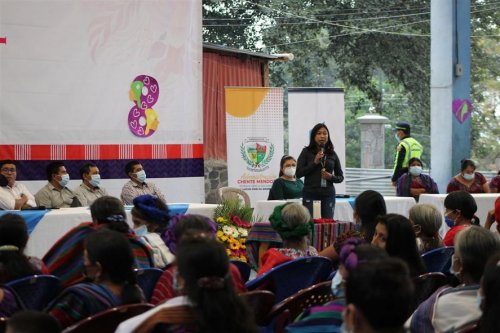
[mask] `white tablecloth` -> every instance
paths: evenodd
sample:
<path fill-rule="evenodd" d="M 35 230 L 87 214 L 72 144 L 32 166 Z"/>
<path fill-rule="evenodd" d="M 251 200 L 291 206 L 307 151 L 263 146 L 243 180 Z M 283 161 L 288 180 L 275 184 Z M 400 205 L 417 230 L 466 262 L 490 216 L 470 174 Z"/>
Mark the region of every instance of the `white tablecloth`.
<path fill-rule="evenodd" d="M 31 256 L 42 257 L 59 238 L 72 228 L 83 222 L 91 222 L 91 217 L 89 207 L 81 207 L 79 208 L 65 208 L 54 210 L 47 212 L 34 229 L 30 235 L 26 250 L 26 254 Z M 186 213 L 203 215 L 213 219 L 213 213 L 217 205 L 215 204 L 207 204 L 193 203 L 188 206 Z M 130 213 L 130 209 L 126 209 L 127 217 L 127 221 L 132 227 L 132 221 Z M 16 212 L 22 215 L 22 212 Z"/>
<path fill-rule="evenodd" d="M 396 213 L 408 217 L 410 208 L 416 203 L 414 199 L 409 197 L 388 197 L 384 197 L 388 213 Z M 288 201 L 282 200 L 261 200 L 258 201 L 254 210 L 254 218 L 259 217 L 266 221 L 268 221 L 271 214 L 276 206 L 286 203 Z M 353 221 L 353 209 L 350 203 L 345 199 L 338 199 L 335 206 L 334 219 L 342 221 Z"/>
<path fill-rule="evenodd" d="M 486 220 L 487 214 L 489 210 L 494 209 L 494 205 L 495 201 L 500 195 L 500 193 L 488 193 L 484 194 L 471 194 L 474 198 L 476 202 L 477 206 L 477 210 L 476 215 L 480 220 L 481 225 L 484 226 Z M 447 195 L 448 194 L 422 194 L 419 199 L 419 203 L 425 203 L 432 204 L 436 206 L 443 216 L 443 224 L 439 232 L 442 237 L 443 237 L 449 228 L 448 228 L 444 222 L 444 201 Z M 492 231 L 497 229 L 494 227 L 492 227 Z"/>

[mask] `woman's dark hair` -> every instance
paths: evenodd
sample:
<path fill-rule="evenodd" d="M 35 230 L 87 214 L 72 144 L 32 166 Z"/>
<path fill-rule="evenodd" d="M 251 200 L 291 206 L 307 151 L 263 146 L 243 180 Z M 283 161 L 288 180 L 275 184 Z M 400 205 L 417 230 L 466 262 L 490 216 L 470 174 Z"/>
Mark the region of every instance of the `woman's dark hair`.
<path fill-rule="evenodd" d="M 412 277 L 415 277 L 426 272 L 426 270 L 417 248 L 416 237 L 411 222 L 404 216 L 397 214 L 387 214 L 376 219 L 377 222 L 386 226 L 388 235 L 385 248 L 388 254 L 393 257 L 397 257 L 405 261 L 408 265 Z"/>
<path fill-rule="evenodd" d="M 102 277 L 118 285 L 123 285 L 121 299 L 124 304 L 143 302 L 143 294 L 137 284 L 136 275 L 134 271 L 134 257 L 130 243 L 126 236 L 121 233 L 107 229 L 101 229 L 88 235 L 85 241 L 85 247 L 89 260 L 92 264 L 99 263 L 102 269 Z"/>
<path fill-rule="evenodd" d="M 281 158 L 280 163 L 280 167 L 279 176 L 280 178 L 283 174 L 283 172 L 282 170 L 284 165 L 287 161 L 292 160 L 296 162 L 296 160 L 293 156 L 287 155 L 285 155 Z"/>
<path fill-rule="evenodd" d="M 370 244 L 366 244 L 363 239 L 353 237 L 346 240 L 343 245 L 339 254 L 339 259 L 341 264 L 345 267 L 348 272 L 350 272 L 356 268 L 360 264 L 366 262 L 370 262 L 388 257 L 387 252 L 377 247 Z"/>
<path fill-rule="evenodd" d="M 371 190 L 367 190 L 358 195 L 355 200 L 354 209 L 359 217 L 361 221 L 361 231 L 364 233 L 366 242 L 371 242 L 375 231 L 376 222 L 375 221 L 376 217 L 380 215 L 385 215 L 387 212 L 386 205 L 385 201 L 383 197 L 379 192 Z"/>
<path fill-rule="evenodd" d="M 473 160 L 469 159 L 464 159 L 462 160 L 461 161 L 461 172 L 463 172 L 468 166 L 473 167 L 474 171 L 476 168 L 476 164 Z"/>
<path fill-rule="evenodd" d="M 474 199 L 471 194 L 465 191 L 455 191 L 448 194 L 445 198 L 444 203 L 444 207 L 450 210 L 459 210 L 462 216 L 467 219 L 472 219 L 477 210 L 477 205 Z"/>
<path fill-rule="evenodd" d="M 481 283 L 481 287 L 483 296 L 484 297 L 481 304 L 482 316 L 479 322 L 478 331 L 483 333 L 496 332 L 500 332 L 500 320 L 497 319 L 500 312 L 500 252 L 496 252 L 490 257 L 485 267 Z"/>
<path fill-rule="evenodd" d="M 109 229 L 117 231 L 123 233 L 128 233 L 129 229 L 126 219 L 127 219 L 123 204 L 119 199 L 111 196 L 104 196 L 97 199 L 91 204 L 90 208 L 92 220 L 99 225 L 105 225 Z"/>
<path fill-rule="evenodd" d="M 317 145 L 315 141 L 315 137 L 317 133 L 321 128 L 325 128 L 327 130 L 328 134 L 328 138 L 327 143 L 326 143 L 324 148 L 325 154 L 333 154 L 334 148 L 328 127 L 323 123 L 317 123 L 312 129 L 310 133 L 310 141 L 308 146 L 306 147 L 315 153 L 319 151 Z"/>
<path fill-rule="evenodd" d="M 207 238 L 193 237 L 195 238 L 185 238 L 179 245 L 176 256 L 179 275 L 185 281 L 184 290 L 194 306 L 194 310 L 199 318 L 199 331 L 204 333 L 219 332 L 249 333 L 258 331 L 250 311 L 244 302 L 235 292 L 229 268 L 229 260 L 224 246 L 218 241 Z"/>
<path fill-rule="evenodd" d="M 28 310 L 24 310 L 15 313 L 8 319 L 7 324 L 8 329 L 6 331 L 14 332 L 31 333 L 58 333 L 62 331 L 57 320 L 53 317 L 46 313 L 40 311 Z"/>
<path fill-rule="evenodd" d="M 212 238 L 215 237 L 215 233 L 217 228 L 215 222 L 205 216 L 193 214 L 188 214 L 184 215 L 177 215 L 171 218 L 169 225 L 165 231 L 160 235 L 171 252 L 175 254 L 177 250 L 177 243 L 184 237 L 202 233 L 208 233 Z"/>
<path fill-rule="evenodd" d="M 414 158 L 410 158 L 408 162 L 408 168 L 413 162 L 418 161 L 423 168 L 423 163 L 421 159 L 416 157 L 412 157 Z"/>
<path fill-rule="evenodd" d="M 156 230 L 153 231 L 160 233 L 164 231 L 167 226 L 170 219 L 169 210 L 166 204 L 161 200 L 158 197 L 147 194 L 134 198 L 133 202 L 134 206 L 131 211 L 132 215 L 148 222 L 154 225 Z"/>
<path fill-rule="evenodd" d="M 0 283 L 4 283 L 10 281 L 23 277 L 40 273 L 29 261 L 29 259 L 23 253 L 28 240 L 28 233 L 25 221 L 20 215 L 8 213 L 0 217 Z"/>
<path fill-rule="evenodd" d="M 382 332 L 400 332 L 404 323 L 410 314 L 412 300 L 414 291 L 413 284 L 408 273 L 407 265 L 400 259 L 396 258 L 385 258 L 372 262 L 360 263 L 349 275 L 346 282 L 346 303 L 355 305 L 365 317 L 374 330 Z"/>

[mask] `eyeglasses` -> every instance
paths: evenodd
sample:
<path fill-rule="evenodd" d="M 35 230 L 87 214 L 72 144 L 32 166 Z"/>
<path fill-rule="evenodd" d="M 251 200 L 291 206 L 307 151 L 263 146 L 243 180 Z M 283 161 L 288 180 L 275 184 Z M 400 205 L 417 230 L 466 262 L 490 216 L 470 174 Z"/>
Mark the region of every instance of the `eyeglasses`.
<path fill-rule="evenodd" d="M 14 173 L 16 172 L 16 168 L 1 168 L 1 172 L 7 172 L 5 173 L 9 172 Z"/>

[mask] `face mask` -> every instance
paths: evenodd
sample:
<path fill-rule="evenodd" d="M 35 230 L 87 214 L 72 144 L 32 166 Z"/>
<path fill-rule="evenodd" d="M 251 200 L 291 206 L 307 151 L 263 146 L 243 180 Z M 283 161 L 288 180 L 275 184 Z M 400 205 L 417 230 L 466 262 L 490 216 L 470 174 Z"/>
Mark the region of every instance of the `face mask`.
<path fill-rule="evenodd" d="M 137 237 L 144 237 L 148 232 L 147 226 L 145 225 L 141 225 L 141 226 L 135 229 L 134 230 L 135 233 Z"/>
<path fill-rule="evenodd" d="M 481 310 L 481 305 L 483 301 L 484 297 L 482 296 L 481 295 L 479 289 L 477 292 L 476 300 L 478 309 Z"/>
<path fill-rule="evenodd" d="M 289 177 L 293 177 L 295 176 L 296 168 L 294 167 L 287 167 L 286 169 L 285 167 L 284 174 Z"/>
<path fill-rule="evenodd" d="M 136 173 L 137 178 L 136 178 L 140 183 L 144 183 L 146 179 L 146 174 L 144 170 L 142 170 Z"/>
<path fill-rule="evenodd" d="M 472 180 L 474 179 L 474 175 L 476 174 L 472 173 L 472 174 L 467 173 L 463 173 L 463 178 L 468 181 Z"/>
<path fill-rule="evenodd" d="M 400 141 L 400 139 L 397 133 L 395 135 L 395 139 L 398 141 Z"/>
<path fill-rule="evenodd" d="M 445 222 L 449 228 L 451 228 L 455 226 L 455 220 L 452 219 L 447 216 L 452 212 L 448 212 L 450 213 L 445 214 Z"/>
<path fill-rule="evenodd" d="M 69 183 L 70 179 L 70 178 L 69 174 L 65 174 L 61 176 L 61 181 L 60 179 L 59 184 L 63 187 L 64 187 Z"/>
<path fill-rule="evenodd" d="M 99 174 L 94 174 L 92 175 L 91 176 L 91 180 L 88 182 L 94 187 L 98 187 L 101 181 L 101 178 Z"/>
<path fill-rule="evenodd" d="M 337 297 L 338 298 L 344 297 L 345 292 L 344 291 L 342 287 L 341 289 L 341 283 L 343 282 L 343 278 L 341 274 L 337 271 L 337 272 L 332 280 L 332 284 L 331 287 L 333 295 Z"/>
<path fill-rule="evenodd" d="M 418 166 L 411 166 L 409 169 L 410 174 L 414 176 L 419 176 L 422 172 L 422 167 Z"/>
<path fill-rule="evenodd" d="M 458 278 L 458 277 L 460 273 L 455 271 L 453 267 L 455 261 L 459 259 L 457 258 L 453 253 L 452 258 L 450 269 L 449 271 L 450 273 Z"/>

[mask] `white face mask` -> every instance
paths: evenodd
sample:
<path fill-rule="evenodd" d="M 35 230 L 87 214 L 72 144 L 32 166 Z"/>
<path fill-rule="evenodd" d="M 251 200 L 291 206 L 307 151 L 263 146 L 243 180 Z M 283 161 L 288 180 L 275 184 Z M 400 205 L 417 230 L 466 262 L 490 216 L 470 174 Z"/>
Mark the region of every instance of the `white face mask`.
<path fill-rule="evenodd" d="M 414 176 L 419 176 L 422 172 L 422 167 L 420 166 L 411 166 L 409 169 L 410 174 Z"/>
<path fill-rule="evenodd" d="M 135 233 L 137 237 L 141 237 L 145 236 L 148 232 L 147 226 L 145 225 L 141 225 L 141 226 L 135 229 L 134 230 Z"/>
<path fill-rule="evenodd" d="M 469 174 L 470 173 L 463 173 L 463 178 L 468 181 L 473 180 L 475 175 L 474 171 L 473 173 Z"/>
<path fill-rule="evenodd" d="M 100 185 L 101 179 L 100 175 L 98 174 L 95 174 L 91 175 L 91 180 L 89 182 L 92 186 L 97 187 Z"/>
<path fill-rule="evenodd" d="M 294 167 L 287 167 L 286 169 L 285 167 L 284 174 L 289 177 L 293 177 L 295 176 L 296 168 Z"/>
<path fill-rule="evenodd" d="M 400 139 L 397 133 L 395 133 L 395 139 L 398 141 L 400 141 Z"/>
<path fill-rule="evenodd" d="M 136 173 L 137 178 L 136 178 L 140 183 L 144 183 L 146 179 L 146 174 L 144 170 L 142 170 Z"/>
<path fill-rule="evenodd" d="M 333 295 L 338 298 L 344 297 L 344 291 L 342 287 L 341 289 L 341 285 L 343 281 L 343 277 L 338 270 L 337 272 L 332 280 L 331 288 L 332 290 Z"/>
<path fill-rule="evenodd" d="M 451 265 L 449 271 L 450 273 L 458 278 L 460 274 L 460 273 L 455 271 L 453 266 L 456 260 L 458 260 L 458 259 L 455 255 L 454 253 L 452 256 Z"/>

